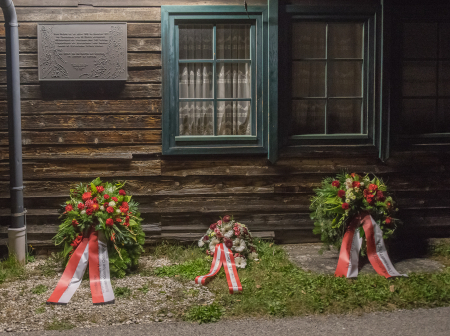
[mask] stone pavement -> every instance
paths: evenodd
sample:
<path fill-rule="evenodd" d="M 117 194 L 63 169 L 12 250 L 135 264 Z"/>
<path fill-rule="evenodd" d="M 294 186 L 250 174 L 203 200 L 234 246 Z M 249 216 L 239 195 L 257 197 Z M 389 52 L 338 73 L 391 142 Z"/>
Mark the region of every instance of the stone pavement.
<path fill-rule="evenodd" d="M 291 260 L 297 265 L 303 269 L 318 273 L 327 274 L 334 274 L 337 264 L 339 256 L 339 252 L 335 250 L 325 251 L 322 255 L 318 253 L 322 245 L 320 244 L 291 244 L 283 246 L 287 252 Z M 438 272 L 443 268 L 443 264 L 425 257 L 415 256 L 408 256 L 396 257 L 397 253 L 392 253 L 390 256 L 392 262 L 399 273 L 403 274 L 407 274 L 411 272 Z M 366 257 L 360 257 L 360 274 L 376 273 L 368 261 Z"/>

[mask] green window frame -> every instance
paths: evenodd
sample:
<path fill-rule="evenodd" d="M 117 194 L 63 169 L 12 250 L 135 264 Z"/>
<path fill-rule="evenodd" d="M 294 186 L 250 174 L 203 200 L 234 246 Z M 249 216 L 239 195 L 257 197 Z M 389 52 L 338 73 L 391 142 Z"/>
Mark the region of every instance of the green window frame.
<path fill-rule="evenodd" d="M 163 81 L 162 85 L 163 105 L 163 116 L 162 151 L 164 155 L 205 154 L 229 154 L 268 153 L 268 110 L 267 101 L 268 83 L 267 79 L 268 73 L 268 52 L 268 29 L 267 25 L 268 17 L 267 7 L 259 6 L 249 6 L 247 13 L 243 6 L 161 6 L 161 21 Z M 213 112 L 214 120 L 213 135 L 179 135 L 179 104 L 185 102 L 198 101 L 198 98 L 179 98 L 179 64 L 196 63 L 207 63 L 211 65 L 213 74 L 213 96 L 202 100 L 211 102 L 214 106 Z M 221 24 L 250 24 L 250 59 L 242 60 L 225 60 L 217 59 L 216 50 L 216 27 Z M 222 98 L 217 96 L 217 87 L 216 66 L 219 62 L 230 63 L 245 63 L 250 64 L 251 82 L 251 95 L 247 98 Z M 213 59 L 179 59 L 179 26 L 184 24 L 207 24 L 213 26 Z M 250 135 L 218 135 L 217 126 L 217 105 L 225 101 L 241 101 L 250 102 L 251 113 L 250 120 Z"/>
<path fill-rule="evenodd" d="M 349 23 L 362 24 L 363 30 L 363 48 L 361 58 L 347 59 L 342 58 L 330 59 L 327 51 L 325 57 L 314 59 L 304 59 L 308 61 L 318 61 L 326 63 L 325 68 L 325 77 L 330 62 L 362 62 L 362 79 L 361 96 L 342 97 L 330 98 L 335 100 L 342 99 L 361 99 L 361 133 L 340 133 L 328 134 L 327 117 L 325 108 L 325 125 L 323 134 L 289 134 L 288 130 L 292 108 L 292 101 L 296 100 L 309 99 L 309 97 L 295 97 L 290 87 L 280 87 L 280 90 L 284 96 L 279 98 L 283 105 L 279 109 L 284 112 L 280 119 L 281 126 L 280 131 L 283 144 L 288 147 L 290 151 L 298 151 L 303 152 L 311 150 L 311 145 L 315 150 L 319 147 L 338 146 L 340 150 L 347 148 L 351 151 L 366 150 L 371 147 L 378 152 L 380 157 L 384 157 L 381 135 L 382 114 L 381 109 L 382 104 L 380 79 L 378 73 L 382 67 L 380 60 L 381 48 L 379 29 L 377 22 L 381 16 L 381 6 L 335 6 L 331 7 L 313 6 L 285 5 L 285 11 L 286 19 L 280 19 L 280 29 L 292 31 L 294 23 L 319 23 L 326 24 L 326 37 L 325 41 L 327 50 L 329 44 L 328 37 L 328 28 L 330 24 Z M 302 61 L 293 58 L 291 50 L 285 51 L 288 56 L 285 61 L 280 63 L 283 71 L 293 77 L 293 61 Z M 325 95 L 320 97 L 312 97 L 316 99 L 326 100 L 326 106 L 328 106 L 330 99 L 328 92 L 327 78 L 325 78 Z M 282 45 L 288 45 L 292 48 L 291 40 L 285 40 Z M 290 85 L 292 82 L 292 78 L 288 78 L 284 81 Z"/>

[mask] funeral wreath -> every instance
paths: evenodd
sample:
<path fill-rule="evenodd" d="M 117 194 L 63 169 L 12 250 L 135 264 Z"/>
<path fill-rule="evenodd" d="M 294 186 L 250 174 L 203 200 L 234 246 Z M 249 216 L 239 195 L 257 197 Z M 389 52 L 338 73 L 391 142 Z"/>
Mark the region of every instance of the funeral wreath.
<path fill-rule="evenodd" d="M 105 234 L 108 247 L 109 263 L 111 275 L 122 278 L 131 268 L 137 266 L 139 256 L 143 250 L 144 236 L 141 226 L 142 219 L 138 210 L 138 205 L 124 189 L 125 182 L 102 182 L 99 177 L 89 183 L 81 183 L 74 188 L 70 190 L 70 198 L 62 206 L 62 222 L 57 233 L 53 239 L 56 245 L 62 245 L 63 249 L 62 254 L 67 263 L 73 253 L 90 230 L 101 231 Z"/>

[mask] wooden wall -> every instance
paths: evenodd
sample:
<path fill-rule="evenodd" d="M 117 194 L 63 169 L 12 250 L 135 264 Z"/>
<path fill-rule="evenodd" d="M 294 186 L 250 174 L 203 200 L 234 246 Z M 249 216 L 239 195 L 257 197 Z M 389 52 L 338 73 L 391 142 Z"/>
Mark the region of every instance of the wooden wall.
<path fill-rule="evenodd" d="M 260 236 L 274 236 L 278 242 L 313 242 L 319 240 L 313 234 L 308 209 L 312 190 L 326 176 L 339 172 L 344 168 L 361 173 L 373 172 L 387 179 L 398 198 L 406 228 L 415 235 L 444 236 L 450 234 L 450 156 L 448 151 L 407 150 L 392 151 L 390 160 L 381 163 L 375 150 L 344 151 L 340 148 L 317 149 L 297 154 L 281 148 L 281 156 L 276 164 L 270 164 L 264 156 L 191 156 L 161 157 L 161 69 L 160 4 L 186 4 L 185 1 L 166 0 L 162 1 L 141 0 L 127 1 L 85 0 L 86 5 L 78 5 L 79 0 L 15 0 L 19 23 L 20 44 L 24 189 L 29 244 L 48 247 L 57 228 L 59 206 L 67 199 L 69 187 L 79 181 L 88 181 L 98 176 L 104 179 L 123 179 L 128 181 L 127 188 L 140 203 L 148 243 L 164 239 L 189 241 L 197 239 L 209 224 L 226 214 L 232 214 Z M 125 84 L 39 84 L 37 77 L 37 51 L 36 22 L 58 22 L 62 21 L 119 21 L 128 23 L 128 68 L 129 78 Z M 9 178 L 4 27 L 0 24 L 0 245 L 5 243 L 9 221 Z M 191 1 L 190 4 L 242 4 L 242 1 Z M 266 1 L 246 1 L 250 4 L 260 4 Z"/>

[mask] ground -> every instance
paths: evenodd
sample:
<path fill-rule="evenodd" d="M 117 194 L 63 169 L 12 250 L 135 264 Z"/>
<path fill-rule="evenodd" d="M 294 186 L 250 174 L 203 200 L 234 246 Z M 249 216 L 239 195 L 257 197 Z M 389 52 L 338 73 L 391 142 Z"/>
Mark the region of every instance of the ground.
<path fill-rule="evenodd" d="M 433 310 L 403 310 L 408 309 L 446 306 L 450 305 L 450 244 L 444 243 L 435 248 L 436 253 L 420 257 L 397 259 L 393 258 L 395 266 L 400 273 L 408 273 L 409 277 L 388 280 L 375 274 L 369 263 L 364 264 L 363 257 L 361 275 L 355 280 L 334 278 L 333 274 L 337 263 L 338 253 L 331 250 L 319 255 L 320 245 L 316 244 L 278 246 L 272 243 L 259 241 L 260 260 L 251 263 L 239 273 L 245 292 L 237 296 L 228 294 L 225 276 L 221 273 L 207 286 L 196 285 L 193 281 L 196 275 L 206 274 L 211 263 L 196 246 L 186 247 L 164 244 L 156 248 L 151 254 L 142 256 L 138 270 L 122 279 L 113 279 L 112 283 L 117 298 L 114 305 L 92 306 L 88 279 L 84 280 L 68 305 L 64 306 L 50 306 L 45 303 L 61 276 L 63 269 L 58 258 L 38 258 L 27 264 L 25 270 L 0 281 L 0 332 L 33 332 L 51 335 L 53 330 L 64 330 L 69 334 L 119 335 L 127 330 L 136 334 L 144 334 L 151 322 L 151 330 L 166 330 L 163 334 L 198 333 L 218 334 L 222 327 L 233 329 L 235 323 L 252 332 L 241 335 L 253 334 L 268 335 L 276 333 L 284 335 L 280 330 L 292 330 L 305 327 L 312 328 L 310 334 L 338 325 L 348 325 L 349 330 L 361 326 L 375 332 L 379 328 L 395 327 L 395 317 L 413 321 L 404 325 L 414 331 L 415 314 L 428 318 L 426 327 L 435 335 L 439 335 L 448 321 L 435 322 L 436 315 L 450 313 L 449 308 L 437 308 Z M 212 322 L 223 318 L 218 324 L 209 324 L 205 327 L 182 321 Z M 373 321 L 383 318 L 382 327 Z M 0 266 L 0 280 L 4 271 Z"/>

